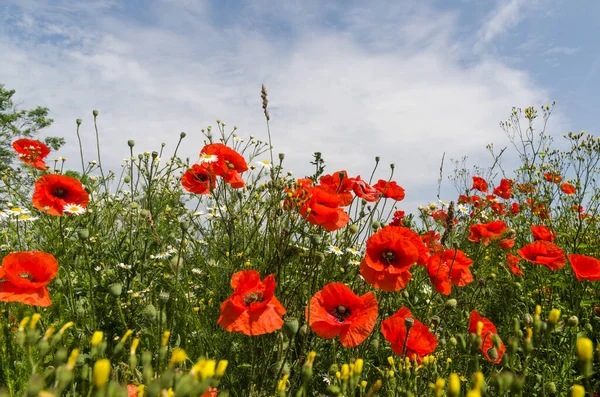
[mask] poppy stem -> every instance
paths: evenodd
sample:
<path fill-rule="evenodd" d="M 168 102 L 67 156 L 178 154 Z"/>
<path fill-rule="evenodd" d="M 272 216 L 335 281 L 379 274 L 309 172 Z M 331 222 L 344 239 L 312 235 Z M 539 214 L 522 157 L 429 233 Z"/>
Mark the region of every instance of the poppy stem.
<path fill-rule="evenodd" d="M 407 343 L 409 335 L 410 329 L 410 327 L 406 327 L 406 333 L 402 349 L 402 354 L 401 356 L 403 360 L 406 354 Z"/>

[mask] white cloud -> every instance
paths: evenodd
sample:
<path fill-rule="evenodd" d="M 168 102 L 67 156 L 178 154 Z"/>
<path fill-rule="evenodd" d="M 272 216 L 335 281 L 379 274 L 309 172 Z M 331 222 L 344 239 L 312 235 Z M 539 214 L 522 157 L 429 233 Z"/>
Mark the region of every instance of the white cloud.
<path fill-rule="evenodd" d="M 380 177 L 387 177 L 387 163 L 396 164 L 395 179 L 407 188 L 407 198 L 421 202 L 433 198 L 441 154 L 446 151 L 446 159 L 469 155 L 482 159 L 485 143 L 505 140 L 497 122 L 506 118 L 513 105 L 524 106 L 546 102 L 546 92 L 535 85 L 527 74 L 488 57 L 474 61 L 468 45 L 453 38 L 457 24 L 456 13 L 439 11 L 417 2 L 411 7 L 361 9 L 355 6 L 322 11 L 312 2 L 304 13 L 295 6 L 259 7 L 248 11 L 250 16 L 225 24 L 215 20 L 214 10 L 164 1 L 148 7 L 156 23 L 144 25 L 100 7 L 61 19 L 49 10 L 21 9 L 24 26 L 15 31 L 0 30 L 0 53 L 5 55 L 0 65 L 1 81 L 29 105 L 49 106 L 56 121 L 47 134 L 67 137 L 68 144 L 62 153 L 71 159 L 71 166 L 77 168 L 78 151 L 75 136 L 75 118 L 83 118 L 82 134 L 87 156 L 92 160 L 95 152 L 91 111 L 98 108 L 104 163 L 116 170 L 127 151 L 126 140 L 135 138 L 139 152 L 156 150 L 164 140 L 170 153 L 182 130 L 189 133 L 181 154 L 195 159 L 202 145 L 201 129 L 219 119 L 238 126 L 240 136 L 254 135 L 267 139 L 260 101 L 260 84 L 267 84 L 275 153 L 285 152 L 287 168 L 299 176 L 311 172 L 311 153 L 322 151 L 329 172 L 344 168 L 352 174 L 370 175 L 376 154 L 382 158 Z M 502 18 L 489 22 L 484 35 L 490 40 L 507 26 L 515 11 L 507 10 Z M 337 26 L 326 23 L 327 13 L 338 15 Z M 50 36 L 49 27 L 62 34 Z"/>
<path fill-rule="evenodd" d="M 496 38 L 504 33 L 509 29 L 517 24 L 523 18 L 522 7 L 526 4 L 526 0 L 511 0 L 509 1 L 498 1 L 497 7 L 490 13 L 489 17 L 482 26 L 478 34 L 478 39 L 476 42 L 474 47 L 475 51 L 480 51 L 483 49 Z"/>

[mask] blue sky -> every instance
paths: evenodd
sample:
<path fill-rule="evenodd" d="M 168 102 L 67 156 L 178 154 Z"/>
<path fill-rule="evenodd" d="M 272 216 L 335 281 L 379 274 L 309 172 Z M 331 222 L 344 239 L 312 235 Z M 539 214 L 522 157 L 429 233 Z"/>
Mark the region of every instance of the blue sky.
<path fill-rule="evenodd" d="M 213 1 L 158 0 L 152 1 L 0 0 L 0 83 L 17 90 L 17 96 L 26 106 L 41 105 L 49 107 L 56 122 L 46 133 L 67 137 L 68 144 L 60 154 L 76 160 L 75 118 L 84 119 L 82 131 L 90 160 L 94 158 L 91 109 L 99 109 L 104 161 L 116 170 L 127 152 L 126 140 L 135 138 L 138 150 L 155 150 L 165 141 L 171 148 L 182 130 L 189 133 L 183 154 L 194 159 L 202 145 L 200 130 L 220 119 L 239 127 L 239 135 L 266 138 L 259 93 L 262 82 L 268 86 L 275 152 L 286 152 L 286 167 L 299 176 L 308 171 L 312 152 L 322 151 L 330 171 L 345 168 L 352 174 L 369 175 L 376 155 L 382 158 L 381 178 L 387 176 L 389 162 L 396 165 L 395 179 L 407 188 L 407 206 L 434 198 L 440 159 L 445 151 L 447 159 L 468 155 L 471 164 L 488 164 L 485 144 L 493 142 L 498 148 L 509 144 L 498 123 L 508 117 L 512 106 L 524 107 L 557 101 L 548 131 L 558 137 L 568 131 L 598 132 L 597 90 L 600 85 L 600 26 L 595 19 L 600 13 L 600 1 L 490 0 L 373 2 L 354 1 Z"/>

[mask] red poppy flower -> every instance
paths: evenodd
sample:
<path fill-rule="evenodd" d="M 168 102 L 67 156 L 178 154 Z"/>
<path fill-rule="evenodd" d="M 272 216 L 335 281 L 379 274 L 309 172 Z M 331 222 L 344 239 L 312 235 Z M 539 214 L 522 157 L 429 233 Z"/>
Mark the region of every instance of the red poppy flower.
<path fill-rule="evenodd" d="M 503 249 L 506 250 L 508 250 L 514 247 L 515 243 L 515 239 L 513 238 L 504 238 L 498 241 L 498 246 Z"/>
<path fill-rule="evenodd" d="M 203 163 L 201 164 L 194 164 L 191 169 L 187 170 L 182 177 L 181 183 L 185 190 L 189 192 L 202 195 L 210 193 L 216 186 L 216 181 L 215 174 L 210 169 L 207 163 Z"/>
<path fill-rule="evenodd" d="M 394 212 L 392 222 L 391 220 L 390 225 L 399 226 L 401 226 L 403 223 L 405 216 L 405 212 L 401 210 L 399 210 Z"/>
<path fill-rule="evenodd" d="M 42 175 L 35 183 L 32 203 L 38 209 L 50 215 L 58 216 L 62 216 L 64 206 L 68 204 L 77 204 L 85 208 L 90 200 L 89 195 L 78 180 L 67 176 L 52 174 Z"/>
<path fill-rule="evenodd" d="M 498 216 L 501 215 L 503 215 L 505 212 L 505 204 L 496 202 L 491 204 L 491 208 L 494 214 Z"/>
<path fill-rule="evenodd" d="M 574 271 L 576 276 L 579 281 L 583 280 L 596 281 L 600 280 L 600 260 L 595 258 L 579 254 L 569 254 L 568 258 Z"/>
<path fill-rule="evenodd" d="M 544 173 L 544 177 L 548 182 L 552 182 L 557 184 L 561 182 L 563 178 L 558 174 L 552 173 Z"/>
<path fill-rule="evenodd" d="M 552 270 L 557 270 L 562 268 L 566 263 L 566 258 L 564 252 L 559 246 L 547 241 L 536 241 L 523 247 L 517 251 L 522 258 L 532 263 L 543 265 Z"/>
<path fill-rule="evenodd" d="M 531 228 L 534 240 L 539 241 L 539 240 L 552 242 L 555 238 L 555 233 L 551 230 L 545 226 L 541 225 L 535 226 L 537 225 L 532 225 Z"/>
<path fill-rule="evenodd" d="M 350 219 L 349 215 L 340 207 L 341 201 L 340 197 L 332 190 L 324 186 L 318 186 L 308 189 L 308 199 L 300 209 L 301 215 L 310 223 L 321 226 L 329 231 L 334 231 L 346 225 Z"/>
<path fill-rule="evenodd" d="M 223 177 L 225 182 L 229 184 L 234 188 L 240 188 L 246 185 L 245 184 L 238 173 L 247 171 L 248 167 L 246 161 L 241 155 L 231 148 L 221 143 L 214 143 L 205 146 L 200 152 L 200 156 L 216 156 L 216 161 L 208 162 L 210 169 L 215 175 Z"/>
<path fill-rule="evenodd" d="M 468 238 L 469 241 L 476 242 L 480 242 L 487 246 L 491 241 L 495 241 L 501 238 L 504 233 L 508 231 L 508 229 L 504 221 L 500 220 L 492 222 L 485 224 L 476 224 L 471 226 L 470 229 L 471 234 Z"/>
<path fill-rule="evenodd" d="M 313 181 L 309 178 L 297 179 L 294 188 L 284 188 L 287 194 L 287 196 L 283 204 L 283 208 L 286 210 L 298 209 L 303 206 L 310 197 L 310 192 L 312 188 Z"/>
<path fill-rule="evenodd" d="M 521 258 L 520 257 L 515 255 L 510 252 L 509 251 L 506 255 L 506 262 L 509 269 L 514 275 L 519 276 L 523 275 L 524 274 L 518 264 L 521 260 Z"/>
<path fill-rule="evenodd" d="M 347 172 L 344 170 L 333 173 L 332 175 L 324 175 L 319 179 L 319 183 L 324 186 L 325 186 L 334 191 L 340 196 L 340 206 L 346 206 L 350 205 L 353 199 L 352 193 L 355 181 L 354 178 L 349 178 Z"/>
<path fill-rule="evenodd" d="M 50 299 L 48 290 L 46 286 L 58 273 L 58 263 L 52 255 L 44 252 L 34 251 L 29 251 L 25 252 L 16 252 L 8 254 L 2 261 L 2 267 L 0 267 L 0 279 L 5 280 L 0 283 L 0 301 L 11 302 L 20 302 L 29 305 L 41 306 L 46 307 L 52 304 Z"/>
<path fill-rule="evenodd" d="M 488 319 L 480 315 L 477 311 L 473 310 L 470 316 L 469 333 L 473 334 L 477 334 L 478 322 L 484 323 L 481 333 L 482 343 L 480 348 L 488 361 L 496 364 L 500 362 L 506 349 L 501 339 L 498 348 L 496 348 L 497 356 L 494 360 L 489 354 L 489 351 L 494 347 L 492 339 L 494 335 L 498 335 L 495 325 Z"/>
<path fill-rule="evenodd" d="M 488 184 L 486 180 L 482 178 L 477 176 L 472 176 L 473 184 L 471 190 L 477 190 L 482 192 L 483 193 L 487 193 L 488 191 Z"/>
<path fill-rule="evenodd" d="M 517 202 L 513 202 L 511 205 L 511 213 L 514 214 L 518 214 L 520 211 L 520 207 L 518 203 Z"/>
<path fill-rule="evenodd" d="M 133 384 L 128 384 L 127 387 L 128 397 L 137 397 L 137 386 Z"/>
<path fill-rule="evenodd" d="M 377 288 L 387 291 L 397 291 L 405 287 L 412 275 L 409 270 L 416 263 L 424 265 L 428 257 L 428 250 L 417 234 L 408 228 L 397 226 L 385 226 L 367 240 L 366 254 L 361 263 L 360 272 L 365 281 Z"/>
<path fill-rule="evenodd" d="M 373 292 L 369 292 L 361 296 L 357 296 L 351 289 L 342 283 L 330 283 L 325 286 L 311 298 L 310 305 L 306 312 L 306 316 L 312 330 L 321 338 L 329 339 L 339 336 L 341 344 L 346 347 L 355 347 L 364 341 L 374 328 L 378 314 L 378 306 L 376 298 Z"/>
<path fill-rule="evenodd" d="M 379 191 L 370 185 L 366 182 L 362 180 L 360 176 L 357 176 L 354 180 L 353 190 L 356 196 L 370 202 L 375 202 L 379 200 L 381 195 Z"/>
<path fill-rule="evenodd" d="M 546 205 L 543 203 L 531 203 L 531 210 L 534 215 L 536 215 L 541 219 L 549 219 L 550 217 L 550 213 L 547 209 Z"/>
<path fill-rule="evenodd" d="M 381 326 L 382 333 L 385 339 L 391 343 L 392 350 L 401 357 L 407 357 L 411 360 L 417 359 L 420 363 L 423 357 L 434 352 L 437 346 L 438 340 L 431 332 L 428 327 L 418 320 L 414 318 L 409 309 L 403 306 L 392 316 L 382 321 Z M 406 323 L 406 319 L 413 319 L 413 325 L 407 330 Z"/>
<path fill-rule="evenodd" d="M 394 181 L 389 182 L 385 180 L 380 179 L 373 187 L 374 188 L 381 192 L 384 198 L 390 198 L 396 201 L 402 201 L 405 197 L 405 190 Z"/>
<path fill-rule="evenodd" d="M 437 291 L 442 294 L 447 295 L 451 294 L 451 285 L 460 286 L 464 286 L 472 282 L 473 278 L 469 268 L 474 262 L 467 257 L 463 251 L 457 250 L 445 250 L 442 254 L 434 255 L 429 258 L 427 265 L 427 271 L 431 281 Z"/>
<path fill-rule="evenodd" d="M 50 153 L 50 149 L 43 143 L 32 139 L 23 138 L 13 142 L 12 146 L 18 154 L 19 159 L 28 165 L 40 170 L 46 170 L 46 163 L 42 160 Z"/>
<path fill-rule="evenodd" d="M 444 248 L 439 241 L 441 237 L 440 234 L 433 230 L 429 230 L 424 234 L 420 236 L 421 239 L 428 249 L 430 253 L 436 254 L 440 254 L 443 252 Z"/>
<path fill-rule="evenodd" d="M 209 386 L 208 389 L 199 397 L 217 397 L 218 389 L 214 387 Z"/>
<path fill-rule="evenodd" d="M 498 196 L 505 199 L 509 199 L 512 198 L 513 194 L 513 190 L 512 189 L 513 185 L 513 181 L 511 180 L 506 179 L 502 179 L 499 186 L 494 189 L 493 193 Z"/>
<path fill-rule="evenodd" d="M 287 312 L 274 295 L 276 285 L 274 275 L 269 275 L 262 282 L 258 272 L 254 270 L 246 270 L 235 273 L 231 279 L 231 285 L 234 290 L 233 294 L 220 306 L 220 316 L 217 323 L 229 332 L 238 332 L 248 335 L 259 335 L 274 332 L 283 326 L 282 316 Z"/>
<path fill-rule="evenodd" d="M 560 185 L 561 192 L 562 191 L 568 195 L 572 195 L 576 193 L 576 187 L 568 183 L 564 183 Z"/>

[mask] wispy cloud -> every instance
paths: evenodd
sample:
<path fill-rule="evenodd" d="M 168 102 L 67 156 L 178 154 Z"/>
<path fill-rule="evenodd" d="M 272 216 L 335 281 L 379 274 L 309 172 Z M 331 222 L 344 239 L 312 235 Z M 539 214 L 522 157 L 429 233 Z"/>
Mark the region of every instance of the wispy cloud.
<path fill-rule="evenodd" d="M 491 12 L 479 31 L 474 47 L 474 51 L 481 51 L 497 37 L 505 33 L 520 22 L 523 17 L 522 8 L 526 3 L 526 0 L 516 0 L 504 1 L 500 0 Z"/>
<path fill-rule="evenodd" d="M 327 171 L 345 168 L 352 173 L 370 174 L 375 156 L 381 156 L 383 164 L 396 163 L 395 179 L 406 186 L 410 197 L 421 200 L 435 190 L 436 173 L 443 151 L 449 157 L 478 156 L 486 143 L 505 139 L 497 123 L 506 117 L 512 106 L 540 103 L 548 98 L 546 92 L 532 82 L 527 73 L 512 68 L 493 58 L 473 59 L 470 44 L 456 40 L 457 12 L 441 11 L 419 1 L 403 7 L 369 6 L 342 4 L 323 6 L 318 1 L 301 7 L 293 3 L 262 6 L 258 2 L 238 12 L 165 0 L 146 4 L 142 20 L 132 11 L 108 2 L 92 10 L 80 9 L 62 15 L 51 8 L 36 8 L 25 2 L 14 5 L 9 29 L 0 29 L 0 52 L 5 55 L 0 65 L 2 81 L 28 103 L 49 106 L 56 121 L 49 134 L 66 136 L 69 142 L 63 152 L 75 159 L 74 119 L 84 118 L 84 143 L 92 157 L 93 134 L 89 121 L 92 108 L 100 110 L 102 149 L 110 166 L 116 169 L 126 151 L 126 139 L 136 139 L 139 150 L 154 150 L 164 141 L 172 147 L 182 130 L 189 134 L 182 154 L 194 159 L 203 143 L 199 130 L 219 118 L 239 127 L 239 135 L 266 137 L 259 96 L 261 82 L 269 87 L 274 149 L 286 153 L 286 166 L 299 175 L 308 172 L 312 152 L 321 151 L 328 164 Z M 500 34 L 516 15 L 520 2 L 513 1 L 502 17 L 488 23 L 484 36 L 489 40 Z M 380 175 L 385 178 L 390 169 L 383 167 Z"/>

